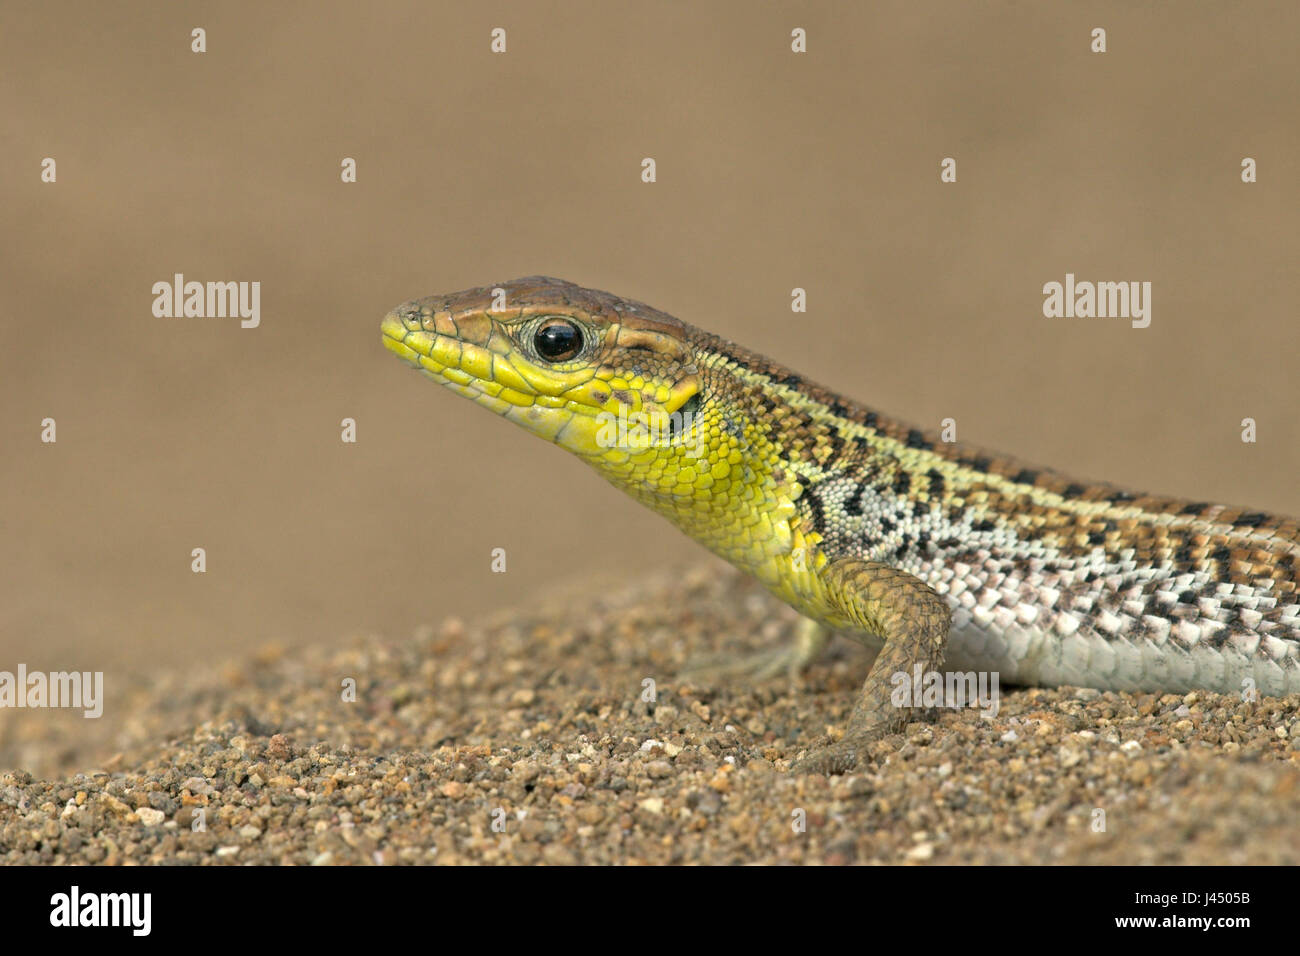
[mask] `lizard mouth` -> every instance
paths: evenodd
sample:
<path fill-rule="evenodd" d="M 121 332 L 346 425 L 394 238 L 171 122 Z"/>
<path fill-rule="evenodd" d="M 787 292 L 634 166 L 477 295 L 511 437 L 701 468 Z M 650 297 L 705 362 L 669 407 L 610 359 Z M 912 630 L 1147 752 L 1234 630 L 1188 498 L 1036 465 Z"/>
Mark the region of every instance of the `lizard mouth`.
<path fill-rule="evenodd" d="M 465 370 L 462 366 L 465 362 L 467 349 L 476 348 L 437 333 L 411 327 L 401 318 L 401 309 L 387 314 L 381 322 L 382 341 L 385 347 L 438 384 L 502 414 L 507 404 L 493 393 L 493 384 Z M 502 390 L 500 386 L 494 386 L 497 393 Z"/>
<path fill-rule="evenodd" d="M 382 340 L 385 347 L 438 384 L 547 440 L 558 442 L 576 417 L 595 420 L 599 410 L 571 398 L 548 394 L 535 387 L 508 358 L 486 347 L 449 334 L 429 329 L 400 307 L 385 316 L 381 323 Z"/>
<path fill-rule="evenodd" d="M 404 344 L 408 330 L 395 312 L 390 312 L 383 319 L 381 323 L 381 331 L 385 347 L 407 360 L 411 364 L 418 366 L 418 357 L 406 355 L 410 350 Z"/>
<path fill-rule="evenodd" d="M 701 403 L 698 376 L 694 373 L 672 384 L 647 382 L 638 375 L 626 378 L 594 366 L 563 370 L 538 367 L 511 338 L 480 313 L 456 316 L 407 304 L 390 311 L 381 321 L 382 340 L 386 348 L 438 384 L 541 437 L 592 459 L 648 452 L 654 447 L 680 445 L 696 430 L 695 419 Z"/>

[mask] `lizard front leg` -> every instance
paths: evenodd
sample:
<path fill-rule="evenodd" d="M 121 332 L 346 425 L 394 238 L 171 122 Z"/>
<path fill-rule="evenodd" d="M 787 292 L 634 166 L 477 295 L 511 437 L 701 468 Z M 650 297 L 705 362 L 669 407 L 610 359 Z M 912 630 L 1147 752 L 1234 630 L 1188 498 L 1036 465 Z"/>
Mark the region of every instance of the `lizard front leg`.
<path fill-rule="evenodd" d="M 820 573 L 831 604 L 863 632 L 874 634 L 884 641 L 859 695 L 844 737 L 836 743 L 808 754 L 791 768 L 797 773 L 841 773 L 854 769 L 865 757 L 868 746 L 888 734 L 900 732 L 906 723 L 923 715 L 922 708 L 895 706 L 891 693 L 895 673 L 904 673 L 910 682 L 915 665 L 920 664 L 926 672 L 938 669 L 943 664 L 951 619 L 949 606 L 934 590 L 913 575 L 881 563 L 845 557 L 826 566 Z"/>

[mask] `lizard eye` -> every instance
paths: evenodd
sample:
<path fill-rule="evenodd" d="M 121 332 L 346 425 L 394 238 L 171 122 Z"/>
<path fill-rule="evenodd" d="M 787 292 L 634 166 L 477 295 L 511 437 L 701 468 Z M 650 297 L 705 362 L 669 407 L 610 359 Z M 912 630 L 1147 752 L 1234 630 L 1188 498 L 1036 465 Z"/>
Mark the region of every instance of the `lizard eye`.
<path fill-rule="evenodd" d="M 534 336 L 534 346 L 541 357 L 551 362 L 557 362 L 573 358 L 581 350 L 583 343 L 582 333 L 578 326 L 565 319 L 556 318 L 547 320 L 539 326 Z"/>

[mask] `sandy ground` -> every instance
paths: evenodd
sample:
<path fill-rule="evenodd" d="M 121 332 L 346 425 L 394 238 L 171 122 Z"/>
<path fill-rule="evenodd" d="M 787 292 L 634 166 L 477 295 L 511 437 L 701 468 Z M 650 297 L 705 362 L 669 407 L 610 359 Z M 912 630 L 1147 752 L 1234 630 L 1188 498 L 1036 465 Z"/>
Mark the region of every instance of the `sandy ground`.
<path fill-rule="evenodd" d="M 191 668 L 110 690 L 108 706 L 122 720 L 87 720 L 50 712 L 11 711 L 0 729 L 0 766 L 34 768 L 0 774 L 0 861 L 11 863 L 361 864 L 428 863 L 1270 863 L 1300 863 L 1300 696 L 1251 704 L 1216 695 L 1134 695 L 1071 689 L 1005 691 L 997 717 L 955 711 L 880 744 L 873 766 L 843 777 L 793 776 L 786 769 L 802 751 L 841 731 L 867 662 L 855 645 L 840 640 L 797 688 L 781 678 L 750 687 L 676 682 L 672 676 L 697 654 L 759 650 L 789 638 L 795 616 L 728 567 L 712 563 L 683 575 L 650 577 L 634 588 L 570 590 L 537 607 L 466 624 L 451 618 L 403 640 L 369 636 L 347 647 L 289 652 L 271 645 L 223 668 Z M 355 681 L 356 701 L 343 701 L 347 680 Z M 655 701 L 643 701 L 647 679 L 654 682 Z"/>

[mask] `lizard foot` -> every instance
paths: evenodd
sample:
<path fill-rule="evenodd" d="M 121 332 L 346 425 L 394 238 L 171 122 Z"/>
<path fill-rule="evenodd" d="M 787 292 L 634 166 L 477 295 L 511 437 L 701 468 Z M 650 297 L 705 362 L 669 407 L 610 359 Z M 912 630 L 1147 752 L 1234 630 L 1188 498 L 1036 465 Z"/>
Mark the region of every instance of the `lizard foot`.
<path fill-rule="evenodd" d="M 791 773 L 833 775 L 847 773 L 871 762 L 871 746 L 901 729 L 884 723 L 873 726 L 848 732 L 840 741 L 811 751 L 791 765 Z"/>
<path fill-rule="evenodd" d="M 800 623 L 795 641 L 790 645 L 739 657 L 732 655 L 712 655 L 689 661 L 682 674 L 685 678 L 760 681 L 785 674 L 792 680 L 797 679 L 810 663 L 822 653 L 830 639 L 830 632 L 805 617 Z"/>
<path fill-rule="evenodd" d="M 792 646 L 766 650 L 739 656 L 729 654 L 707 655 L 694 658 L 687 663 L 680 676 L 686 678 L 709 680 L 716 679 L 729 682 L 752 681 L 762 681 L 784 674 L 796 678 L 803 666 L 796 649 Z"/>

